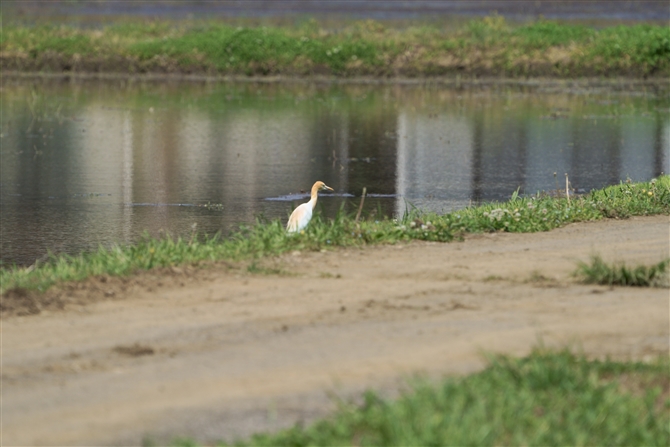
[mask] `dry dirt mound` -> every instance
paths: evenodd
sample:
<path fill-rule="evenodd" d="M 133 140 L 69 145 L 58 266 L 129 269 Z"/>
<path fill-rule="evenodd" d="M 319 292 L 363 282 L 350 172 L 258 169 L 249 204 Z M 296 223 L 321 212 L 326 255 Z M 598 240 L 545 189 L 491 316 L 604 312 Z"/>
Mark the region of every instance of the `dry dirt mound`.
<path fill-rule="evenodd" d="M 477 235 L 455 244 L 417 243 L 318 253 L 295 253 L 267 261 L 265 267 L 286 272 L 280 275 L 251 275 L 242 267 L 222 265 L 206 269 L 154 271 L 128 279 L 101 278 L 59 290 L 61 306 L 44 306 L 37 315 L 4 314 L 2 330 L 2 442 L 7 445 L 79 445 L 138 444 L 146 435 L 160 442 L 189 435 L 201 441 L 244 436 L 258 430 L 273 429 L 321 416 L 334 407 L 329 394 L 352 396 L 369 386 L 392 394 L 407 375 L 421 373 L 434 376 L 475 371 L 483 365 L 482 350 L 523 355 L 540 339 L 549 346 L 572 344 L 592 355 L 642 359 L 669 352 L 670 310 L 668 289 L 612 288 L 577 284 L 571 276 L 576 262 L 598 252 L 605 260 L 653 264 L 670 255 L 668 215 L 570 225 L 550 233 Z"/>

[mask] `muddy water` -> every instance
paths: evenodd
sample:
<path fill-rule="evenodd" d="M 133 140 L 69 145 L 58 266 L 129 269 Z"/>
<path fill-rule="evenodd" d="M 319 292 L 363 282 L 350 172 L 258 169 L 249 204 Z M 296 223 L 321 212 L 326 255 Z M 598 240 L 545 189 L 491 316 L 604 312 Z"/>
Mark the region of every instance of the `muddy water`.
<path fill-rule="evenodd" d="M 352 211 L 357 206 L 362 188 L 367 186 L 366 213 L 401 215 L 408 206 L 443 212 L 483 201 L 507 199 L 517 188 L 526 195 L 564 185 L 566 172 L 574 189 L 585 191 L 627 179 L 646 180 L 670 170 L 670 100 L 649 88 L 625 92 L 603 89 L 593 91 L 501 86 L 456 89 L 436 86 L 212 83 L 54 82 L 4 81 L 2 91 L 0 193 L 1 263 L 29 264 L 51 252 L 75 253 L 114 243 L 130 244 L 146 232 L 155 236 L 161 231 L 188 236 L 194 227 L 208 233 L 227 232 L 260 216 L 285 219 L 315 180 L 323 180 L 337 192 L 320 198 L 319 210 L 330 217 L 342 206 Z"/>

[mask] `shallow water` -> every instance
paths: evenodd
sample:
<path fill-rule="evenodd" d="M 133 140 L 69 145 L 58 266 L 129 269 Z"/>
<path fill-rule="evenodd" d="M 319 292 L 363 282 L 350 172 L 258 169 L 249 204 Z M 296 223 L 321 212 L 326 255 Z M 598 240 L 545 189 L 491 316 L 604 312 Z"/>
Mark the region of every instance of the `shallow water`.
<path fill-rule="evenodd" d="M 15 80 L 3 82 L 0 129 L 0 208 L 2 264 L 29 264 L 51 252 L 75 253 L 114 243 L 133 243 L 145 232 L 189 235 L 194 229 L 208 233 L 227 232 L 260 216 L 286 219 L 293 207 L 303 201 L 314 180 L 323 180 L 337 192 L 320 196 L 318 209 L 332 217 L 343 203 L 350 212 L 358 206 L 362 188 L 367 187 L 366 214 L 402 215 L 408 205 L 441 213 L 484 201 L 505 200 L 518 188 L 523 195 L 564 186 L 566 172 L 577 191 L 587 191 L 627 179 L 647 180 L 670 170 L 670 100 L 650 89 L 621 92 L 610 90 L 584 91 L 502 86 L 451 88 L 438 86 L 141 82 L 125 81 L 32 82 Z"/>
<path fill-rule="evenodd" d="M 5 8 L 9 16 L 30 17 L 58 17 L 68 21 L 75 21 L 84 17 L 166 17 L 178 19 L 188 18 L 275 17 L 295 17 L 303 19 L 309 16 L 386 20 L 391 19 L 459 18 L 497 14 L 507 18 L 517 19 L 540 18 L 570 20 L 586 20 L 667 21 L 670 14 L 666 4 L 657 0 L 641 0 L 620 2 L 614 6 L 604 1 L 580 1 L 572 0 L 554 1 L 464 0 L 421 0 L 386 2 L 370 0 L 314 0 L 308 1 L 280 0 L 245 2 L 161 2 L 136 0 L 131 2 L 78 0 L 77 2 L 9 2 Z"/>

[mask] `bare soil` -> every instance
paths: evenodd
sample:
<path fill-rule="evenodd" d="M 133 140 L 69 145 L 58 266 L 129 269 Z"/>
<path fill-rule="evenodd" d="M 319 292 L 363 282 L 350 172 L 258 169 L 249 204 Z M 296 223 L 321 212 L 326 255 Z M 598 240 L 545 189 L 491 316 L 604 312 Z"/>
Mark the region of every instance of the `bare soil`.
<path fill-rule="evenodd" d="M 202 442 L 246 436 L 258 430 L 272 430 L 324 416 L 336 406 L 336 397 L 351 399 L 368 387 L 391 397 L 406 385 L 406 379 L 418 373 L 428 378 L 473 372 L 485 366 L 484 352 L 524 355 L 537 344 L 583 350 L 589 356 L 647 360 L 669 352 L 670 302 L 668 290 L 580 285 L 571 275 L 577 262 L 597 253 L 607 261 L 652 264 L 670 256 L 670 217 L 658 216 L 575 224 L 548 233 L 471 235 L 463 243 L 416 243 L 310 253 L 293 253 L 266 261 L 261 267 L 281 274 L 250 274 L 244 265 L 217 264 L 206 268 L 184 268 L 150 272 L 124 279 L 99 278 L 51 291 L 54 303 L 36 301 L 32 312 L 20 303 L 31 294 L 3 298 L 15 304 L 3 307 L 2 334 L 2 445 L 137 445 L 146 437 L 162 443 L 179 436 L 190 436 Z"/>

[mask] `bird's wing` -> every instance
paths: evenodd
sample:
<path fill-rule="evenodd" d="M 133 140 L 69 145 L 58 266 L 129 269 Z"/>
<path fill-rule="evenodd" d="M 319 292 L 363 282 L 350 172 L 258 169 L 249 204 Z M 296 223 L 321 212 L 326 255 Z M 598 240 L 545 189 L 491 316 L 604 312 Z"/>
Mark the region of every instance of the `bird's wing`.
<path fill-rule="evenodd" d="M 288 222 L 287 227 L 288 232 L 296 232 L 301 230 L 306 227 L 310 220 L 312 215 L 312 209 L 309 203 L 304 203 L 296 208 L 291 215 Z"/>

